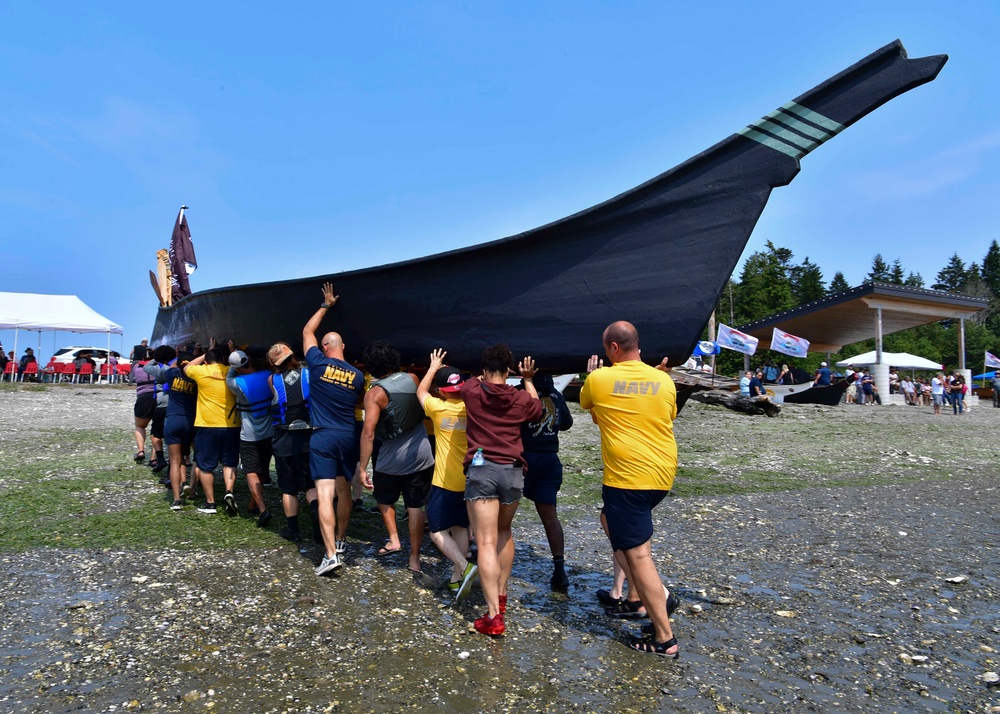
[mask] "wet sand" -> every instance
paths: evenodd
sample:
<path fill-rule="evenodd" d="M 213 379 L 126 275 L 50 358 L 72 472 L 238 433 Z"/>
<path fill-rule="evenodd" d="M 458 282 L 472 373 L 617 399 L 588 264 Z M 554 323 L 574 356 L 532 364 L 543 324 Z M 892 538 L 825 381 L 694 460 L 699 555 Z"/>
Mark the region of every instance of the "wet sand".
<path fill-rule="evenodd" d="M 754 484 L 794 491 L 670 498 L 658 509 L 654 550 L 662 577 L 684 600 L 673 620 L 682 658 L 676 662 L 631 652 L 621 642 L 641 625 L 607 619 L 592 593 L 611 584 L 609 549 L 597 523 L 600 469 L 597 431 L 584 414 L 563 440 L 568 485 L 561 494 L 571 586 L 567 596 L 548 592 L 550 562 L 542 528 L 527 501 L 515 521 L 517 549 L 505 638 L 493 641 L 472 631 L 470 622 L 484 610 L 479 589 L 457 607 L 436 587 L 448 571 L 428 539 L 423 546 L 424 575 L 417 579 L 407 571 L 405 557 L 375 559 L 374 515 L 357 515 L 350 532 L 346 567 L 329 579 L 311 573 L 320 550 L 286 543 L 270 529 L 256 548 L 230 551 L 182 549 L 183 532 L 174 543 L 150 543 L 148 549 L 0 552 L 0 710 L 26 712 L 130 710 L 302 712 L 425 709 L 436 711 L 970 711 L 1000 711 L 1000 691 L 982 680 L 983 673 L 1000 671 L 1000 572 L 998 498 L 1000 410 L 984 405 L 961 417 L 933 417 L 929 408 L 788 406 L 777 419 L 741 415 L 691 402 L 676 423 L 684 479 L 739 489 Z M 49 429 L 122 429 L 122 452 L 99 455 L 111 465 L 130 457 L 131 395 L 122 389 L 73 389 L 0 393 L 0 491 L 17 481 L 17 464 L 52 454 L 38 448 Z M 136 490 L 158 494 L 153 478 L 136 466 Z"/>

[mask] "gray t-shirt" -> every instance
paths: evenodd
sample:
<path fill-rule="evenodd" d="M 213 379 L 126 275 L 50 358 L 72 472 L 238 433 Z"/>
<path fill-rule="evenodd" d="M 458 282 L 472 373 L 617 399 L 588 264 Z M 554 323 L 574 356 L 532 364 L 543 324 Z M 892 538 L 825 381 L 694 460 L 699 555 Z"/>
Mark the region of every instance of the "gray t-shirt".
<path fill-rule="evenodd" d="M 421 471 L 434 465 L 434 458 L 424 427 L 422 423 L 392 440 L 383 442 L 377 458 L 377 472 L 394 475 L 408 475 Z"/>
<path fill-rule="evenodd" d="M 236 383 L 237 372 L 234 368 L 230 367 L 226 380 L 227 386 L 236 397 L 238 410 L 241 417 L 241 426 L 240 437 L 241 441 L 258 441 L 271 438 L 274 431 L 269 398 L 266 406 L 258 409 L 256 414 L 247 409 L 249 403 L 246 396 Z"/>

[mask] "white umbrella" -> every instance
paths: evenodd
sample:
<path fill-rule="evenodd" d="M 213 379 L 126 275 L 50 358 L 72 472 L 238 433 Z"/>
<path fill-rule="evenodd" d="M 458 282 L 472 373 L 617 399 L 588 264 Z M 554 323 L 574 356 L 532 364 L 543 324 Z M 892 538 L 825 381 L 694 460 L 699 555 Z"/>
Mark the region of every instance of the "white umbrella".
<path fill-rule="evenodd" d="M 942 365 L 925 358 L 907 353 L 892 353 L 883 351 L 881 363 L 901 369 L 926 370 L 940 370 Z M 841 367 L 852 366 L 869 366 L 876 363 L 876 351 L 871 351 L 835 363 Z"/>

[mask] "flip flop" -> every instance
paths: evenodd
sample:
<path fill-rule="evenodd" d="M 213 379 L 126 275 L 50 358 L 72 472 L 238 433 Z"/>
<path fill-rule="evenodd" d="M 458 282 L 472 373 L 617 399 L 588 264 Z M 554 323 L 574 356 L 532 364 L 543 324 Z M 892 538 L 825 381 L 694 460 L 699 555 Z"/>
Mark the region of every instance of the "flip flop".
<path fill-rule="evenodd" d="M 402 546 L 392 549 L 388 548 L 388 543 L 386 545 L 378 550 L 376 554 L 378 557 L 382 557 L 398 553 L 402 551 Z"/>

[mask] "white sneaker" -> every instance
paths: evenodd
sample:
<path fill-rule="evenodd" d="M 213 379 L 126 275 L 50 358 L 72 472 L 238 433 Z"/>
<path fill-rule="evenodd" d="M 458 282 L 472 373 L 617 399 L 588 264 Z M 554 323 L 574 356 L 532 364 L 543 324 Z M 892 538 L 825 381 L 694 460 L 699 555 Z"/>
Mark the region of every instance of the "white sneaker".
<path fill-rule="evenodd" d="M 324 555 L 322 562 L 315 570 L 316 575 L 320 576 L 342 567 L 342 563 L 338 555 L 335 553 L 333 557 L 331 558 Z"/>

